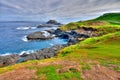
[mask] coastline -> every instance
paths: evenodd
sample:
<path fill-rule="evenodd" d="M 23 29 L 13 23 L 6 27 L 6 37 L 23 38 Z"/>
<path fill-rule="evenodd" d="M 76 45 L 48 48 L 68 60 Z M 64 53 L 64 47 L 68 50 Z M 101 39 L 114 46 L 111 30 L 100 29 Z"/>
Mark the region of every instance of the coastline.
<path fill-rule="evenodd" d="M 69 31 L 64 31 L 59 28 L 55 29 L 57 30 L 52 29 L 40 32 L 38 32 L 32 33 L 24 37 L 25 39 L 26 37 L 25 41 L 28 40 L 28 41 L 31 40 L 31 41 L 34 40 L 41 40 L 39 39 L 46 40 L 51 39 L 57 37 L 61 38 L 62 39 L 66 39 L 68 41 L 67 44 L 63 44 L 55 45 L 49 48 L 45 48 L 40 50 L 29 52 L 31 53 L 23 52 L 21 53 L 23 54 L 14 54 L 2 56 L 0 56 L 0 67 L 2 67 L 15 64 L 18 63 L 25 62 L 29 60 L 39 60 L 49 58 L 54 57 L 56 56 L 58 51 L 66 47 L 77 43 L 81 41 L 86 39 L 87 38 L 92 37 L 95 35 L 91 32 L 97 31 L 92 28 L 87 28 L 87 29 L 83 27 L 81 27 L 82 32 L 81 30 L 80 32 L 78 31 L 73 30 Z M 28 36 L 31 35 L 32 35 L 32 38 L 29 39 Z M 51 38 L 52 35 L 56 35 L 55 36 Z M 35 36 L 37 35 L 39 34 L 39 36 Z M 41 36 L 43 37 L 40 37 Z"/>

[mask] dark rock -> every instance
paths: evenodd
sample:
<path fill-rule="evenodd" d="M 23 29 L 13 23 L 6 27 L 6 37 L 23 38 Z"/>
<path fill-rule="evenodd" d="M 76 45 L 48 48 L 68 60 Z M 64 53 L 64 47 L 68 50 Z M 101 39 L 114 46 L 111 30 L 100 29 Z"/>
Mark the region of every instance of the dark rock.
<path fill-rule="evenodd" d="M 65 33 L 65 32 L 58 28 L 58 30 L 57 28 L 54 32 L 54 34 L 58 37 L 64 33 Z"/>
<path fill-rule="evenodd" d="M 35 32 L 28 35 L 27 38 L 29 40 L 43 40 L 52 39 L 53 37 L 54 36 L 45 31 L 43 32 L 37 31 L 39 32 Z"/>
<path fill-rule="evenodd" d="M 80 38 L 89 38 L 91 36 L 84 34 L 78 34 L 77 37 Z"/>
<path fill-rule="evenodd" d="M 0 57 L 0 67 L 6 66 L 17 63 L 17 62 L 20 58 L 20 56 L 16 54 L 12 54 L 14 55 L 1 56 Z"/>
<path fill-rule="evenodd" d="M 50 24 L 41 24 L 36 27 L 38 28 L 49 27 L 60 27 L 58 25 Z"/>
<path fill-rule="evenodd" d="M 46 48 L 35 52 L 34 53 L 28 54 L 29 55 L 25 57 L 23 61 L 24 63 L 24 61 L 33 60 L 37 60 L 44 59 L 56 56 L 57 51 L 65 47 L 67 45 L 57 45 L 50 48 Z"/>
<path fill-rule="evenodd" d="M 70 33 L 70 35 L 74 35 L 72 36 L 77 35 L 79 34 L 75 31 L 73 29 Z"/>
<path fill-rule="evenodd" d="M 78 42 L 77 38 L 72 37 L 72 39 L 71 37 L 68 41 L 68 45 L 72 45 L 77 43 Z"/>
<path fill-rule="evenodd" d="M 62 24 L 60 23 L 59 23 L 55 20 L 50 20 L 46 23 L 49 24 L 60 25 Z"/>
<path fill-rule="evenodd" d="M 51 30 L 44 30 L 46 31 L 50 33 L 50 34 L 54 34 L 55 32 L 55 30 L 53 29 L 49 29 Z"/>
<path fill-rule="evenodd" d="M 70 35 L 66 33 L 61 34 L 59 37 L 65 39 L 69 39 L 70 37 Z"/>
<path fill-rule="evenodd" d="M 84 29 L 86 31 L 97 31 L 97 29 L 90 27 L 82 27 L 82 29 Z"/>
<path fill-rule="evenodd" d="M 20 55 L 20 57 L 25 57 L 29 55 L 26 53 L 22 53 L 24 54 Z"/>

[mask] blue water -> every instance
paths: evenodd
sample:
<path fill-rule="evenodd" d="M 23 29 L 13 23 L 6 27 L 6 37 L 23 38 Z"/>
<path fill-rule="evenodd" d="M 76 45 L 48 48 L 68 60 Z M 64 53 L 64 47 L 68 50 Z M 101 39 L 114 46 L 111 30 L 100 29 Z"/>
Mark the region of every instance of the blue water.
<path fill-rule="evenodd" d="M 26 41 L 25 36 L 33 32 L 46 30 L 51 28 L 35 28 L 36 26 L 40 24 L 40 22 L 0 22 L 0 55 L 7 54 L 11 54 L 15 53 L 19 54 L 24 51 L 33 51 L 38 50 L 43 48 L 47 48 L 57 44 L 66 44 L 67 42 L 66 40 L 58 38 L 50 39 L 52 40 L 36 41 Z M 27 29 L 28 26 L 30 26 L 33 28 L 31 29 Z"/>

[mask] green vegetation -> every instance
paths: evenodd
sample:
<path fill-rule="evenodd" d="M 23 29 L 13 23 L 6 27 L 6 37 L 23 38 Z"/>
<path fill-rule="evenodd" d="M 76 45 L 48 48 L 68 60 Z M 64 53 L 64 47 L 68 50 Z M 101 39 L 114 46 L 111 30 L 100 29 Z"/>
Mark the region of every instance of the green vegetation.
<path fill-rule="evenodd" d="M 95 19 L 96 20 L 102 20 L 110 22 L 111 22 L 115 23 L 113 22 L 120 24 L 120 13 L 108 13 L 106 14 L 105 14 Z"/>
<path fill-rule="evenodd" d="M 57 72 L 59 68 L 60 70 L 61 67 L 56 66 L 52 65 L 44 67 L 38 67 L 37 70 L 37 74 L 39 77 L 40 80 L 42 76 L 43 78 L 41 79 L 45 80 L 43 79 L 50 80 L 69 80 L 75 78 L 77 80 L 82 80 L 81 75 L 81 73 L 75 69 L 74 68 L 70 68 L 69 70 L 64 72 L 64 73 Z M 46 77 L 43 77 L 44 76 Z"/>
<path fill-rule="evenodd" d="M 71 59 L 75 58 L 77 61 L 80 60 L 84 61 L 85 60 L 91 60 L 101 62 L 99 63 L 105 66 L 116 65 L 116 70 L 119 70 L 120 66 L 120 53 L 119 55 L 120 51 L 120 32 L 116 32 L 114 33 L 110 33 L 106 35 L 101 36 L 99 37 L 89 38 L 77 44 L 66 48 L 62 50 L 61 51 L 59 55 L 59 56 L 63 56 L 67 58 L 69 57 L 69 60 L 71 57 Z M 87 64 L 88 69 L 89 69 L 89 65 Z M 83 67 L 85 69 L 86 67 L 87 66 Z M 67 53 L 66 55 L 63 53 Z"/>
<path fill-rule="evenodd" d="M 120 30 L 120 23 L 119 25 L 120 19 L 120 13 L 113 13 L 109 14 L 106 14 L 95 19 L 86 21 L 81 21 L 68 24 L 64 26 L 62 26 L 62 29 L 65 30 L 78 29 L 82 26 L 87 27 L 92 27 L 96 28 L 101 32 L 106 32 L 106 34 L 98 37 L 95 37 L 89 38 L 83 41 L 71 46 L 65 48 L 59 51 L 57 57 L 44 60 L 42 60 L 36 61 L 38 60 L 33 61 L 29 61 L 24 63 L 18 64 L 15 65 L 2 68 L 0 68 L 0 74 L 11 71 L 12 70 L 17 70 L 23 68 L 23 66 L 28 69 L 31 70 L 36 70 L 36 71 L 35 75 L 37 76 L 37 79 L 34 80 L 82 80 L 83 76 L 83 71 L 91 71 L 93 67 L 93 66 L 97 65 L 104 66 L 108 68 L 111 68 L 115 71 L 120 71 Z"/>
<path fill-rule="evenodd" d="M 114 32 L 117 30 L 120 30 L 120 13 L 107 13 L 109 14 L 105 14 L 95 19 L 90 20 L 86 21 L 82 21 L 74 22 L 68 24 L 61 27 L 62 30 L 68 30 L 75 29 L 79 29 L 81 27 L 92 27 L 98 29 L 99 31 Z"/>

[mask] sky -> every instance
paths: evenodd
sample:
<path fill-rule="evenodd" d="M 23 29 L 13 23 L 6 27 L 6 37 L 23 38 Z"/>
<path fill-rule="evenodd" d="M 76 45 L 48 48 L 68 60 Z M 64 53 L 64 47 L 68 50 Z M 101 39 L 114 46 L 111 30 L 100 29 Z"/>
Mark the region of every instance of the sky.
<path fill-rule="evenodd" d="M 55 19 L 61 21 L 68 21 L 66 22 L 81 20 L 85 20 L 97 17 L 98 16 L 105 13 L 115 12 L 119 12 L 120 10 L 120 0 L 0 0 L 0 21 L 46 21 L 50 19 Z"/>

